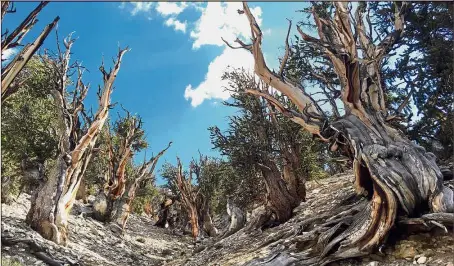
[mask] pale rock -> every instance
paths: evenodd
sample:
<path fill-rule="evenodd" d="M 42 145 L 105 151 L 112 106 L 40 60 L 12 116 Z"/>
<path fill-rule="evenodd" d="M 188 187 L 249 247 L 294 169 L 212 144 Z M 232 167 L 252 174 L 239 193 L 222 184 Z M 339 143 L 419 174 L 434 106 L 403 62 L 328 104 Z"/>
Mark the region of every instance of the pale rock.
<path fill-rule="evenodd" d="M 427 259 L 427 257 L 423 256 L 419 257 L 417 260 L 418 264 L 422 264 L 426 263 Z"/>

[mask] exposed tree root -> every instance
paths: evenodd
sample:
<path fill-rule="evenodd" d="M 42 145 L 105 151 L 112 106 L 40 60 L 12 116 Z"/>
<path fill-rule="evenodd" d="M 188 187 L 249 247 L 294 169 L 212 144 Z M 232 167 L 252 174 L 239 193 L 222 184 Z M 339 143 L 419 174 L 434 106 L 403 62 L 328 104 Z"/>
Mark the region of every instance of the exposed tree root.
<path fill-rule="evenodd" d="M 30 238 L 15 238 L 6 236 L 2 236 L 1 241 L 2 245 L 7 246 L 13 246 L 20 243 L 26 244 L 37 258 L 43 261 L 47 264 L 51 266 L 73 265 L 82 266 L 81 262 L 77 262 L 75 263 L 68 260 L 63 261 L 59 260 L 53 258 L 51 254 L 48 253 L 46 248 L 42 246 L 36 241 Z"/>
<path fill-rule="evenodd" d="M 306 218 L 297 222 L 300 227 L 286 230 L 281 230 L 265 239 L 262 244 L 257 247 L 255 251 L 266 247 L 271 250 L 270 255 L 264 258 L 258 259 L 254 259 L 244 266 L 273 265 L 325 265 L 333 261 L 345 258 L 349 258 L 363 256 L 370 254 L 371 250 L 364 250 L 359 247 L 346 249 L 349 242 L 343 243 L 338 239 L 352 239 L 366 232 L 372 222 L 370 214 L 372 211 L 371 203 L 365 197 L 357 201 L 351 194 L 337 206 L 314 217 Z M 450 213 L 430 213 L 422 215 L 418 218 L 397 218 L 396 226 L 400 232 L 406 231 L 403 229 L 408 229 L 412 232 L 419 231 L 429 231 L 435 229 L 440 229 L 446 233 L 453 230 L 454 224 L 454 214 Z M 380 242 L 381 246 L 375 246 L 380 247 L 386 242 L 387 236 Z"/>

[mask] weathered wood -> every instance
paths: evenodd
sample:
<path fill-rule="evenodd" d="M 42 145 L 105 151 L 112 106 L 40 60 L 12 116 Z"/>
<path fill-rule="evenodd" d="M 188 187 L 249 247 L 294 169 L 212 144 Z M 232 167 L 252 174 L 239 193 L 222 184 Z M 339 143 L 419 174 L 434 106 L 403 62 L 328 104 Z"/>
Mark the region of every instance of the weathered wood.
<path fill-rule="evenodd" d="M 226 205 L 227 212 L 230 218 L 230 222 L 228 230 L 222 236 L 222 238 L 225 238 L 237 232 L 242 228 L 244 227 L 246 223 L 246 219 L 245 214 L 240 208 L 235 205 L 231 198 L 228 198 L 227 201 L 227 207 Z"/>
<path fill-rule="evenodd" d="M 265 62 L 261 47 L 262 43 L 262 33 L 247 4 L 243 3 L 245 16 L 249 19 L 252 36 L 252 45 L 246 45 L 237 41 L 245 49 L 251 52 L 255 61 L 255 72 L 261 80 L 284 94 L 299 108 L 301 114 L 293 113 L 269 93 L 251 90 L 247 93 L 263 97 L 270 102 L 281 112 L 310 132 L 319 136 L 321 140 L 330 143 L 329 148 L 334 151 L 339 150 L 352 161 L 356 180 L 354 185 L 358 194 L 362 195 L 367 199 L 355 213 L 324 224 L 317 236 L 317 245 L 310 247 L 295 255 L 286 254 L 285 261 L 296 260 L 298 265 L 323 265 L 336 260 L 366 255 L 384 243 L 398 216 L 417 216 L 427 212 L 454 213 L 454 191 L 442 185 L 443 176 L 435 161 L 435 156 L 407 139 L 402 133 L 392 128 L 387 122 L 391 116 L 386 108 L 384 91 L 380 74 L 382 60 L 402 35 L 406 3 L 395 3 L 394 30 L 380 43 L 374 45 L 366 35 L 362 18 L 366 10 L 366 3 L 361 3 L 357 9 L 355 22 L 352 20 L 345 2 L 335 3 L 336 10 L 333 17 L 320 17 L 314 7 L 313 14 L 320 39 L 308 35 L 298 28 L 303 40 L 310 42 L 319 47 L 330 60 L 339 79 L 341 90 L 341 99 L 345 108 L 345 115 L 333 121 L 328 121 L 313 99 L 304 94 L 304 89 L 270 71 Z M 440 221 L 445 220 L 447 216 L 439 216 Z M 358 51 L 359 41 L 362 57 Z M 360 34 L 353 34 L 353 28 Z M 276 258 L 270 258 L 276 263 Z"/>
<path fill-rule="evenodd" d="M 89 88 L 83 84 L 81 79 L 82 73 L 79 67 L 79 76 L 72 103 L 67 105 L 66 100 L 68 71 L 70 71 L 70 51 L 74 40 L 70 36 L 64 40 L 66 51 L 59 56 L 56 62 L 47 58 L 43 58 L 50 66 L 48 71 L 55 71 L 55 88 L 52 92 L 57 106 L 61 116 L 59 132 L 59 155 L 47 179 L 35 192 L 32 196 L 30 208 L 25 221 L 35 230 L 39 232 L 44 238 L 51 240 L 58 244 L 66 245 L 68 238 L 68 224 L 69 214 L 75 200 L 78 189 L 87 166 L 91 158 L 93 148 L 105 122 L 108 116 L 112 87 L 120 68 L 122 58 L 128 49 L 120 50 L 114 65 L 114 69 L 109 73 L 105 72 L 103 65 L 100 70 L 103 74 L 104 86 L 101 92 L 99 106 L 94 118 L 85 131 L 80 128 L 79 115 L 83 108 L 83 101 L 87 94 Z"/>
<path fill-rule="evenodd" d="M 131 205 L 135 198 L 136 192 L 142 182 L 146 180 L 154 178 L 154 170 L 159 159 L 171 146 L 172 142 L 169 142 L 168 146 L 162 150 L 155 156 L 144 162 L 137 172 L 134 178 L 128 182 L 124 181 L 126 187 L 121 189 L 122 192 L 118 192 L 118 187 L 110 186 L 108 191 L 106 194 L 102 189 L 98 194 L 93 205 L 94 215 L 95 219 L 105 222 L 112 222 L 124 230 L 130 214 L 131 212 Z M 124 175 L 124 170 L 119 170 L 123 173 L 117 176 L 121 176 L 122 179 L 127 179 Z M 127 147 L 124 149 L 131 149 L 131 147 Z M 125 139 L 123 142 L 128 143 Z M 118 186 L 118 182 L 116 182 L 116 186 Z"/>
<path fill-rule="evenodd" d="M 18 53 L 15 56 L 5 67 L 2 67 L 2 81 L 1 85 L 2 89 L 2 102 L 3 102 L 18 89 L 19 85 L 14 83 L 15 78 L 40 47 L 48 36 L 59 20 L 58 15 L 50 24 L 46 26 L 40 35 L 36 38 L 34 42 L 28 44 Z M 20 45 L 20 43 L 25 36 L 31 29 L 37 21 L 36 17 L 40 12 L 49 2 L 41 2 L 15 29 L 15 30 L 8 35 L 2 40 L 1 49 L 2 55 L 7 49 L 12 49 Z M 8 2 L 2 4 L 2 20 L 8 9 Z"/>

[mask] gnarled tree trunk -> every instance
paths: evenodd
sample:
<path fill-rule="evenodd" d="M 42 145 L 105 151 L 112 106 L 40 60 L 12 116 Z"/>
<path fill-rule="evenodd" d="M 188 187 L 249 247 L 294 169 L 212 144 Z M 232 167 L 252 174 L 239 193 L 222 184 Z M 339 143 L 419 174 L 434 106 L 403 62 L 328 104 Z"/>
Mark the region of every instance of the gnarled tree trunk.
<path fill-rule="evenodd" d="M 266 187 L 267 195 L 267 202 L 266 206 L 270 209 L 272 214 L 275 216 L 273 220 L 268 222 L 277 223 L 281 223 L 285 222 L 290 219 L 292 215 L 293 209 L 299 205 L 300 200 L 292 195 L 288 189 L 285 181 L 281 178 L 281 174 L 275 163 L 268 159 L 265 161 L 268 162 L 261 167 L 261 171 L 264 178 Z"/>
<path fill-rule="evenodd" d="M 287 184 L 288 191 L 292 196 L 299 201 L 305 201 L 306 197 L 306 189 L 305 187 L 306 177 L 302 175 L 300 159 L 300 153 L 297 143 L 287 143 L 279 136 L 277 136 L 277 140 L 284 163 L 283 164 L 282 175 Z M 276 116 L 272 110 L 273 110 L 271 101 L 267 101 L 269 108 L 268 108 L 271 112 L 271 120 L 278 131 L 280 130 L 278 122 Z"/>
<path fill-rule="evenodd" d="M 338 259 L 361 256 L 369 253 L 384 242 L 399 216 L 416 217 L 428 212 L 442 213 L 437 215 L 423 215 L 425 221 L 439 219 L 437 223 L 454 223 L 453 214 L 443 215 L 454 212 L 454 194 L 452 190 L 443 186 L 441 173 L 433 155 L 411 141 L 388 124 L 400 114 L 389 114 L 385 104 L 385 94 L 381 83 L 380 72 L 383 59 L 402 34 L 404 25 L 405 4 L 395 3 L 394 30 L 377 45 L 373 41 L 371 30 L 367 31 L 363 21 L 366 4 L 360 2 L 353 20 L 345 3 L 335 3 L 336 10 L 333 17 L 324 15 L 322 19 L 314 7 L 313 12 L 320 39 L 309 36 L 298 28 L 303 39 L 319 47 L 329 59 L 340 81 L 342 101 L 346 112 L 344 116 L 330 122 L 320 107 L 303 88 L 282 76 L 282 68 L 286 66 L 285 57 L 278 74 L 271 71 L 266 65 L 261 48 L 262 33 L 248 6 L 244 2 L 244 11 L 250 23 L 253 44 L 247 45 L 238 40 L 241 46 L 250 51 L 254 57 L 256 74 L 266 83 L 285 94 L 298 108 L 300 112 L 296 112 L 286 107 L 267 92 L 250 90 L 247 92 L 266 98 L 281 112 L 310 132 L 329 143 L 331 150 L 341 149 L 353 162 L 356 191 L 366 197 L 365 201 L 349 211 L 349 215 L 340 215 L 327 226 L 317 228 L 312 233 L 318 235 L 319 240 L 317 246 L 301 254 L 296 254 L 292 261 L 302 265 L 322 265 Z M 361 58 L 358 52 L 358 45 L 361 50 Z"/>
<path fill-rule="evenodd" d="M 104 87 L 100 96 L 98 110 L 93 120 L 85 117 L 88 126 L 85 132 L 80 129 L 79 113 L 83 110 L 83 101 L 89 89 L 82 82 L 82 72 L 80 68 L 72 103 L 66 103 L 66 90 L 68 74 L 70 70 L 70 50 L 74 41 L 69 37 L 64 40 L 66 52 L 60 56 L 57 62 L 45 58 L 53 67 L 48 70 L 56 73 L 55 88 L 53 92 L 53 96 L 61 114 L 59 155 L 46 182 L 39 187 L 32 196 L 31 206 L 26 218 L 27 223 L 44 237 L 57 243 L 66 245 L 68 236 L 68 225 L 69 213 L 75 200 L 77 191 L 86 168 L 90 160 L 93 148 L 100 132 L 108 116 L 112 86 L 120 68 L 121 60 L 127 49 L 120 50 L 113 70 L 108 74 L 101 65 L 104 81 Z"/>
<path fill-rule="evenodd" d="M 209 203 L 206 199 L 206 197 L 201 194 L 199 196 L 199 200 L 198 204 L 199 208 L 199 215 L 198 213 L 199 221 L 199 225 L 201 225 L 203 229 L 203 230 L 208 236 L 213 237 L 217 235 L 218 234 L 218 230 L 217 229 L 214 225 L 210 214 Z"/>

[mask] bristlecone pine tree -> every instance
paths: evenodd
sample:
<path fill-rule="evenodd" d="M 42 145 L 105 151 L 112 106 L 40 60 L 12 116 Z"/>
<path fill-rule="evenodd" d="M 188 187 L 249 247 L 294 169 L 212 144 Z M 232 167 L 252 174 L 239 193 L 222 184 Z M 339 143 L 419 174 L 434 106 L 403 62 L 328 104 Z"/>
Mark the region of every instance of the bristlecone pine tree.
<path fill-rule="evenodd" d="M 224 79 L 228 79 L 233 101 L 225 102 L 224 105 L 240 108 L 240 115 L 231 116 L 227 133 L 221 133 L 220 129 L 216 127 L 210 128 L 213 146 L 229 157 L 232 164 L 238 171 L 242 179 L 255 179 L 254 175 L 263 179 L 266 191 L 266 207 L 264 215 L 259 215 L 257 220 L 249 224 L 250 228 L 255 228 L 274 225 L 285 222 L 291 218 L 293 209 L 306 199 L 305 183 L 308 167 L 302 161 L 303 157 L 309 157 L 308 153 L 304 154 L 301 146 L 310 145 L 311 141 L 303 137 L 309 133 L 303 134 L 298 126 L 279 113 L 275 113 L 275 107 L 266 99 L 244 93 L 248 90 L 270 90 L 269 86 L 255 77 L 252 73 L 248 74 L 241 70 L 225 72 Z"/>
<path fill-rule="evenodd" d="M 180 160 L 177 156 L 177 162 L 178 171 L 174 179 L 170 180 L 178 189 L 180 197 L 180 202 L 184 207 L 189 217 L 191 228 L 193 238 L 196 239 L 199 235 L 200 231 L 199 224 L 199 215 L 197 203 L 197 190 L 195 186 L 192 182 L 193 178 L 192 169 L 189 174 L 183 173 L 182 165 Z"/>
<path fill-rule="evenodd" d="M 88 86 L 83 83 L 82 78 L 83 69 L 78 63 L 70 65 L 71 48 L 74 42 L 70 35 L 64 41 L 65 51 L 60 53 L 54 58 L 45 55 L 41 59 L 47 62 L 48 71 L 55 73 L 54 87 L 52 93 L 61 118 L 58 133 L 59 142 L 58 149 L 58 157 L 54 166 L 46 181 L 32 194 L 31 205 L 25 221 L 35 230 L 39 232 L 43 237 L 56 243 L 66 245 L 68 237 L 68 225 L 69 213 L 72 207 L 85 170 L 90 160 L 95 143 L 108 115 L 113 84 L 120 69 L 121 61 L 128 48 L 120 49 L 114 64 L 114 69 L 107 72 L 102 63 L 100 70 L 103 75 L 103 86 L 98 93 L 99 99 L 99 107 L 94 117 L 89 117 L 85 112 L 83 103 L 88 91 Z M 73 92 L 67 91 L 71 72 L 76 67 L 78 75 Z"/>
<path fill-rule="evenodd" d="M 21 84 L 15 80 L 16 77 L 40 47 L 49 34 L 58 22 L 59 17 L 56 17 L 50 24 L 45 27 L 41 34 L 37 37 L 33 43 L 26 44 L 22 50 L 16 54 L 14 58 L 9 63 L 2 67 L 1 84 L 2 89 L 1 96 L 2 103 L 12 94 L 17 91 Z M 9 35 L 8 29 L 2 35 L 1 46 L 2 62 L 7 59 L 3 59 L 3 54 L 8 50 L 13 49 L 17 49 L 18 46 L 21 46 L 21 42 L 26 35 L 33 27 L 36 24 L 38 15 L 41 11 L 49 2 L 42 1 Z M 13 3 L 9 1 L 2 1 L 1 6 L 1 21 L 3 22 L 6 13 L 14 13 Z"/>
<path fill-rule="evenodd" d="M 127 111 L 127 117 L 120 119 L 115 125 L 115 138 L 109 135 L 107 138 L 107 145 L 109 162 L 106 183 L 103 189 L 98 194 L 93 206 L 95 218 L 101 221 L 112 222 L 124 230 L 128 218 L 131 211 L 131 204 L 135 197 L 136 192 L 142 182 L 154 178 L 154 170 L 159 159 L 170 147 L 172 142 L 155 156 L 148 161 L 143 163 L 133 176 L 128 179 L 126 172 L 127 165 L 131 163 L 131 159 L 135 151 L 138 151 L 147 146 L 143 139 L 144 132 L 141 128 L 142 123 L 140 117 L 131 116 Z"/>
<path fill-rule="evenodd" d="M 209 208 L 210 202 L 209 200 L 211 195 L 206 195 L 203 188 L 202 179 L 204 168 L 209 162 L 208 158 L 201 155 L 199 162 L 194 159 L 191 161 L 188 172 L 183 171 L 183 167 L 179 158 L 177 156 L 177 165 L 176 169 L 169 165 L 166 171 L 165 177 L 169 183 L 168 185 L 175 190 L 174 194 L 178 195 L 178 199 L 187 215 L 191 226 L 191 232 L 194 239 L 203 236 L 205 233 L 210 236 L 214 236 L 217 234 L 217 230 L 213 224 Z M 165 200 L 162 206 L 163 214 L 157 224 L 163 226 L 166 221 L 168 213 L 168 208 L 175 200 L 166 198 L 168 205 Z"/>
<path fill-rule="evenodd" d="M 300 83 L 293 82 L 282 74 L 287 62 L 285 55 L 278 74 L 270 70 L 266 64 L 262 50 L 262 33 L 247 4 L 243 4 L 244 8 L 241 12 L 249 19 L 252 37 L 252 44 L 246 44 L 237 38 L 240 47 L 250 51 L 255 61 L 255 72 L 262 81 L 286 95 L 298 107 L 299 112 L 292 111 L 266 91 L 248 90 L 248 93 L 262 97 L 270 101 L 281 112 L 308 131 L 328 143 L 331 150 L 341 150 L 352 160 L 355 179 L 354 187 L 358 193 L 365 197 L 353 207 L 343 211 L 333 210 L 331 221 L 323 226 L 314 226 L 312 233 L 318 235 L 319 241 L 308 241 L 308 251 L 293 256 L 293 263 L 313 265 L 322 265 L 331 261 L 368 254 L 373 249 L 384 243 L 391 229 L 401 217 L 415 217 L 422 216 L 422 219 L 414 219 L 411 223 L 433 221 L 439 225 L 443 223 L 452 225 L 454 218 L 454 192 L 443 185 L 442 175 L 435 161 L 435 156 L 412 142 L 389 124 L 398 114 L 388 112 L 385 103 L 386 99 L 381 77 L 381 68 L 383 60 L 393 45 L 402 35 L 407 4 L 403 2 L 394 3 L 394 27 L 387 37 L 374 44 L 372 26 L 367 28 L 364 16 L 367 12 L 367 4 L 360 3 L 354 15 L 350 13 L 347 2 L 335 3 L 333 12 L 321 12 L 315 6 L 312 13 L 317 27 L 319 38 L 309 36 L 298 27 L 302 39 L 320 48 L 338 76 L 341 89 L 339 95 L 344 106 L 345 114 L 333 121 L 329 121 L 326 114 Z M 290 51 L 287 45 L 286 54 Z"/>

